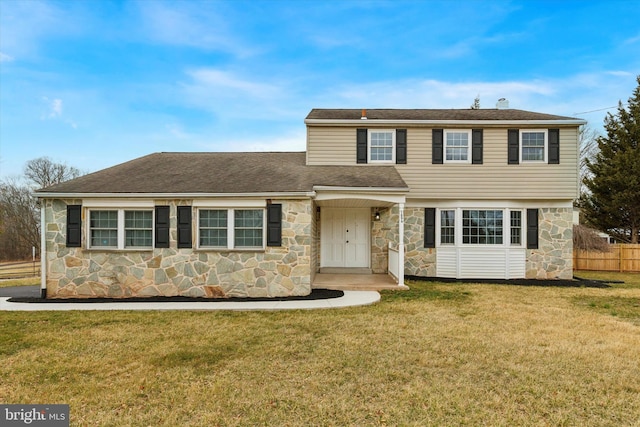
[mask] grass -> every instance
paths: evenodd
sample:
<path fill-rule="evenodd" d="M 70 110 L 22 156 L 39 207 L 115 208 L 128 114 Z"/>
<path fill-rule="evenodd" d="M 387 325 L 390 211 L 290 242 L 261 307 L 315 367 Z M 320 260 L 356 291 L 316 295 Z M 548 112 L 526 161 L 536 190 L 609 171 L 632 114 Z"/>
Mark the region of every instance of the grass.
<path fill-rule="evenodd" d="M 613 288 L 626 291 L 617 292 L 613 294 L 607 293 L 603 295 L 597 294 L 591 294 L 575 296 L 574 301 L 577 305 L 590 308 L 601 313 L 616 317 L 640 325 L 640 295 L 636 290 L 640 289 L 640 273 L 599 272 L 595 271 L 578 271 L 575 275 L 582 278 L 605 280 L 623 281 L 625 283 L 612 283 Z"/>
<path fill-rule="evenodd" d="M 639 298 L 639 288 L 553 288 L 412 282 L 409 292 L 384 292 L 382 302 L 368 307 L 333 310 L 277 312 L 0 312 L 0 403 L 69 403 L 72 425 L 146 426 L 259 425 L 504 425 L 638 425 L 640 410 L 640 325 L 575 300 L 579 297 Z"/>

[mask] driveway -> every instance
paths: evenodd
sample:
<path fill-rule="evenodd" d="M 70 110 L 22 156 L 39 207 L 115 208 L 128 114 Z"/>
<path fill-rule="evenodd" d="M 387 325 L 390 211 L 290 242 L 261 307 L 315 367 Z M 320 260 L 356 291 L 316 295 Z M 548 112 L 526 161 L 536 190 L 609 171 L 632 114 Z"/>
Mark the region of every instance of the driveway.
<path fill-rule="evenodd" d="M 24 286 L 10 287 L 0 288 L 0 297 L 33 297 L 38 298 L 41 294 L 40 287 L 38 284 L 33 286 Z"/>

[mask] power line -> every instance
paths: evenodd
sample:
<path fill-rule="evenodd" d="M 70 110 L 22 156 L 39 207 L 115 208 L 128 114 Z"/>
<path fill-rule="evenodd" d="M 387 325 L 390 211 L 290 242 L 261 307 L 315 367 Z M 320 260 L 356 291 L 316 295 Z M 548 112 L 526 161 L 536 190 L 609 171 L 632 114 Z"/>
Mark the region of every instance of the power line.
<path fill-rule="evenodd" d="M 577 113 L 572 114 L 575 115 L 573 116 L 584 114 L 595 112 L 603 111 L 619 107 L 617 105 L 615 106 L 604 108 L 588 111 Z M 622 106 L 626 106 L 628 105 L 627 103 L 623 103 Z"/>

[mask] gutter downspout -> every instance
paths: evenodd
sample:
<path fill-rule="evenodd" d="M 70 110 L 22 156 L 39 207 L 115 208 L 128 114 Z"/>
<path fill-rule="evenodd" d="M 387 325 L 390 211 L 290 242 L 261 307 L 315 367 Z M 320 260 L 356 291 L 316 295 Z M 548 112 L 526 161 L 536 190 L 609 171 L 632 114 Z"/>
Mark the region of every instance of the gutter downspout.
<path fill-rule="evenodd" d="M 398 267 L 398 286 L 404 286 L 404 250 L 405 252 L 404 243 L 404 203 L 399 203 L 399 224 L 398 259 L 399 266 Z"/>
<path fill-rule="evenodd" d="M 46 255 L 46 237 L 45 214 L 45 200 L 40 199 L 41 228 L 41 249 L 40 253 L 41 267 L 41 298 L 45 299 L 47 295 L 46 282 L 46 268 L 47 264 Z"/>

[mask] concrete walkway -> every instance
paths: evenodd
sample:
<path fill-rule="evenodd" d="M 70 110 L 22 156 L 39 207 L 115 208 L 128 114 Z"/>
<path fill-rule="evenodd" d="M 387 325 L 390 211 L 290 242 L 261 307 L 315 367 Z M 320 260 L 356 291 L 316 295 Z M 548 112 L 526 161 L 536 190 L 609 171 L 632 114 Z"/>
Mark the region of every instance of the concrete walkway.
<path fill-rule="evenodd" d="M 0 297 L 0 311 L 54 311 L 77 310 L 85 311 L 90 310 L 177 310 L 208 311 L 221 310 L 244 311 L 260 310 L 264 311 L 287 310 L 328 309 L 369 305 L 380 301 L 380 294 L 375 291 L 344 291 L 344 295 L 338 298 L 309 300 L 274 301 L 226 301 L 198 302 L 130 302 L 86 303 L 71 302 L 67 303 L 20 303 L 8 302 L 9 297 Z"/>

